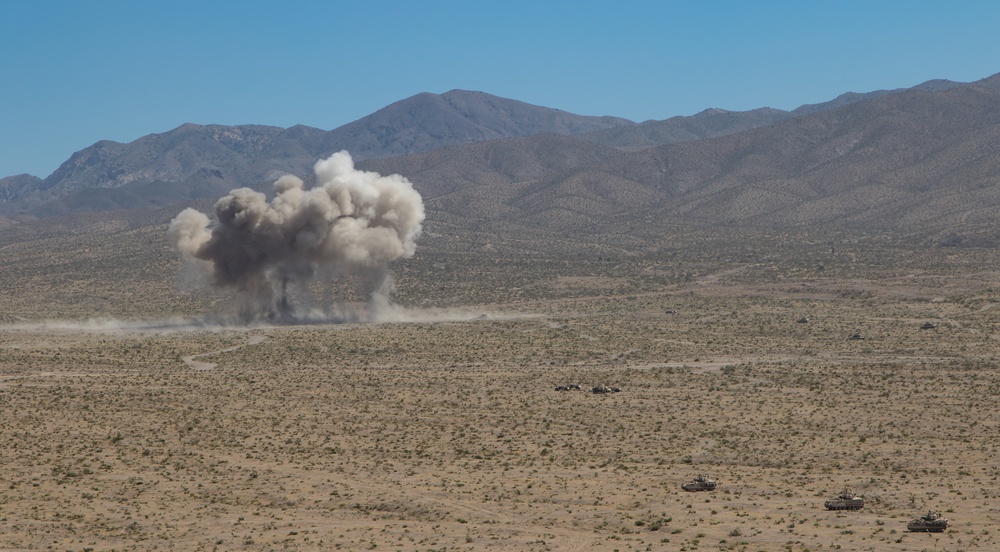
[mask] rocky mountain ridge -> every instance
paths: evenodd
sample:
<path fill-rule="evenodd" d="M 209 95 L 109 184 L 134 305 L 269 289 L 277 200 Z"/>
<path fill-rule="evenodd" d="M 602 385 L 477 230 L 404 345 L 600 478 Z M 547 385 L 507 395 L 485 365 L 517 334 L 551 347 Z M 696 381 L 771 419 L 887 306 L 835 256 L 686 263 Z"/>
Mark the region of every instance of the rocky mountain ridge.
<path fill-rule="evenodd" d="M 313 162 L 340 149 L 348 149 L 363 168 L 403 174 L 412 180 L 440 219 L 473 228 L 520 227 L 561 232 L 592 228 L 595 233 L 653 228 L 664 218 L 676 223 L 786 227 L 847 224 L 900 231 L 977 224 L 990 221 L 1000 199 L 992 196 L 1000 170 L 995 158 L 998 75 L 970 84 L 933 80 L 909 89 L 843 95 L 823 104 L 803 106 L 791 112 L 765 108 L 743 112 L 710 109 L 693 116 L 640 123 L 609 117 L 586 117 L 475 92 L 453 91 L 442 95 L 418 94 L 341 128 L 325 131 L 301 125 L 285 129 L 263 126 L 187 125 L 126 144 L 100 142 L 77 153 L 45 180 L 26 175 L 0 179 L 0 216 L 12 221 L 90 211 L 149 209 L 217 197 L 235 187 L 249 186 L 264 190 L 281 174 L 296 174 L 308 180 Z"/>
<path fill-rule="evenodd" d="M 127 144 L 103 140 L 74 154 L 53 173 L 40 182 L 19 176 L 0 179 L 0 213 L 19 213 L 44 216 L 75 210 L 131 209 L 165 205 L 180 198 L 197 199 L 240 186 L 262 187 L 284 173 L 307 174 L 315 160 L 345 148 L 358 160 L 418 153 L 443 147 L 545 133 L 585 136 L 588 140 L 623 149 L 637 149 L 722 136 L 894 92 L 848 93 L 823 104 L 803 106 L 793 112 L 764 108 L 739 113 L 712 108 L 695 115 L 637 124 L 622 118 L 582 116 L 477 92 L 455 90 L 442 94 L 422 93 L 392 104 L 368 116 L 328 132 L 301 124 L 287 129 L 257 125 L 226 126 L 185 124 L 168 132 L 147 135 Z M 69 197 L 98 188 L 95 197 Z M 124 190 L 119 193 L 100 190 Z"/>
<path fill-rule="evenodd" d="M 925 236 L 942 242 L 997 233 L 992 229 L 1000 209 L 1000 76 L 964 86 L 951 86 L 938 90 L 907 90 L 709 140 L 690 141 L 631 151 L 586 143 L 585 137 L 535 137 L 450 148 L 419 155 L 369 161 L 374 170 L 405 173 L 426 195 L 429 207 L 457 221 L 465 216 L 497 231 L 513 221 L 547 231 L 597 234 L 613 232 L 644 234 L 652 240 L 669 224 L 722 228 L 792 229 L 813 228 L 847 229 Z M 535 167 L 520 178 L 511 171 L 515 168 Z M 568 157 L 578 162 L 561 165 L 548 161 Z"/>

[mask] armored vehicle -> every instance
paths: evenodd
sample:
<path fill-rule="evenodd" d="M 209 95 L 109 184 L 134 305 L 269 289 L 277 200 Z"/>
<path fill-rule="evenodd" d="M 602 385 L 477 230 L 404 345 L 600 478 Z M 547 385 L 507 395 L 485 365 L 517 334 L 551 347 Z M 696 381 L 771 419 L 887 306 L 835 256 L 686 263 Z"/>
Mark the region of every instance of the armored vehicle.
<path fill-rule="evenodd" d="M 830 510 L 860 510 L 864 505 L 864 499 L 850 491 L 845 491 L 835 498 L 824 502 L 824 507 Z"/>
<path fill-rule="evenodd" d="M 936 513 L 929 511 L 928 513 L 909 522 L 907 526 L 908 531 L 917 532 L 943 532 L 947 527 L 948 520 Z"/>
<path fill-rule="evenodd" d="M 686 491 L 710 491 L 715 489 L 717 484 L 716 482 L 705 477 L 699 474 L 691 480 L 682 484 L 682 489 Z"/>

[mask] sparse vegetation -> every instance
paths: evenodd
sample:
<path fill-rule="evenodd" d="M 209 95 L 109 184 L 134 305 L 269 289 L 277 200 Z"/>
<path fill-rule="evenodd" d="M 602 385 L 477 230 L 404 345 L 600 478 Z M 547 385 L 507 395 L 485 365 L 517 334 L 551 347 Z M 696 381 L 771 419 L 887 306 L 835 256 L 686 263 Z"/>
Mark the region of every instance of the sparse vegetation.
<path fill-rule="evenodd" d="M 52 318 L 190 316 L 219 298 L 172 291 L 173 261 L 162 260 L 162 274 L 146 274 L 139 259 L 112 272 L 70 237 L 64 261 L 77 268 L 53 275 L 39 252 L 17 245 L 5 248 L 20 265 L 0 267 L 4 321 L 23 323 L 0 330 L 0 504 L 0 548 L 168 550 L 225 549 L 568 549 L 588 546 L 640 550 L 662 543 L 691 550 L 930 549 L 983 549 L 996 548 L 986 511 L 996 501 L 997 391 L 1000 387 L 995 333 L 994 258 L 992 251 L 838 246 L 838 256 L 801 243 L 775 253 L 752 241 L 672 252 L 626 257 L 548 257 L 518 260 L 454 254 L 436 246 L 399 269 L 397 300 L 410 307 L 459 307 L 463 315 L 444 322 L 260 328 L 178 332 L 91 331 L 36 324 Z M 936 536 L 906 534 L 905 521 L 929 509 L 947 513 L 953 528 Z M 821 503 L 846 487 L 866 496 L 866 507 L 858 512 L 826 512 Z M 702 471 L 720 484 L 710 496 L 680 492 L 680 483 Z M 584 391 L 596 385 L 618 386 L 622 392 L 600 395 Z M 565 382 L 581 383 L 584 390 L 553 391 Z M 212 365 L 198 370 L 184 361 L 193 357 Z M 127 240 L 119 251 L 143 250 Z M 10 274 L 27 266 L 20 281 Z"/>

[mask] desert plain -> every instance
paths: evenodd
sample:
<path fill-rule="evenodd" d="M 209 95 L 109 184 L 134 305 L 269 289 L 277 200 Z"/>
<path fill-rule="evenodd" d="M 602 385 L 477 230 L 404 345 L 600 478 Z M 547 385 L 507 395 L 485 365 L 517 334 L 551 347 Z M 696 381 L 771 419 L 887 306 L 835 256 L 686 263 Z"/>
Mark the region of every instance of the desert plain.
<path fill-rule="evenodd" d="M 106 551 L 111 550 L 708 550 L 765 551 L 843 550 L 997 550 L 1000 420 L 998 356 L 997 257 L 995 250 L 881 242 L 763 238 L 754 243 L 722 240 L 699 247 L 668 247 L 648 253 L 526 257 L 496 251 L 459 254 L 436 242 L 394 267 L 400 316 L 391 322 L 194 327 L 176 322 L 226 307 L 226 294 L 183 290 L 178 262 L 162 245 L 162 229 L 119 229 L 117 242 L 59 237 L 42 247 L 8 243 L 0 273 L 0 550 Z M 944 533 L 908 533 L 905 523 L 932 509 L 951 522 Z M 847 488 L 866 498 L 860 511 L 827 511 L 822 504 Z M 680 484 L 700 473 L 719 482 L 712 492 L 683 492 Z M 619 387 L 618 393 L 590 393 L 598 384 Z"/>

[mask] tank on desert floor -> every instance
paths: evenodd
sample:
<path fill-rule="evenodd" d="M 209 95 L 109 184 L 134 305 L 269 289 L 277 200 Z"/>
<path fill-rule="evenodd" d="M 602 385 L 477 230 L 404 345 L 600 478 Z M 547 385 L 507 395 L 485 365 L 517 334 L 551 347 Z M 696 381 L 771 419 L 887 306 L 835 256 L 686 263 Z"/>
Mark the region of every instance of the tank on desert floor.
<path fill-rule="evenodd" d="M 908 531 L 915 532 L 943 532 L 947 527 L 948 521 L 936 513 L 929 511 L 928 513 L 910 521 L 907 526 Z"/>
<path fill-rule="evenodd" d="M 846 490 L 835 498 L 824 502 L 824 507 L 829 510 L 858 510 L 864 507 L 864 498 L 859 496 L 848 490 Z"/>
<path fill-rule="evenodd" d="M 715 489 L 717 484 L 716 482 L 699 474 L 691 480 L 682 484 L 682 490 L 693 492 L 698 491 L 710 491 Z"/>

